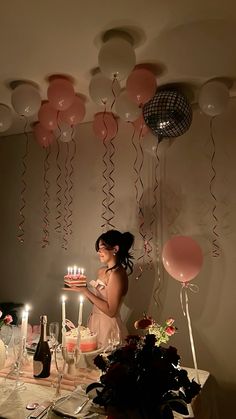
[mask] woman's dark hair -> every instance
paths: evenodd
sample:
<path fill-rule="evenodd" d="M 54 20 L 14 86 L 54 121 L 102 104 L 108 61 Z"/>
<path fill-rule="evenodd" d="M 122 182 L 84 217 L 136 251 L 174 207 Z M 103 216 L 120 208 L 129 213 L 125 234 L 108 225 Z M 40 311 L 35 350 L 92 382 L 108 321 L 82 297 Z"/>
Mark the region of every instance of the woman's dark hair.
<path fill-rule="evenodd" d="M 133 271 L 133 263 L 132 261 L 133 257 L 129 251 L 134 242 L 134 236 L 130 232 L 126 232 L 122 233 L 117 230 L 108 230 L 108 231 L 100 235 L 96 241 L 95 246 L 96 251 L 98 251 L 100 242 L 109 250 L 113 249 L 116 245 L 120 247 L 116 254 L 117 258 L 117 263 L 113 267 L 108 269 L 109 270 L 114 269 L 121 265 L 127 270 L 129 270 L 129 276 Z"/>

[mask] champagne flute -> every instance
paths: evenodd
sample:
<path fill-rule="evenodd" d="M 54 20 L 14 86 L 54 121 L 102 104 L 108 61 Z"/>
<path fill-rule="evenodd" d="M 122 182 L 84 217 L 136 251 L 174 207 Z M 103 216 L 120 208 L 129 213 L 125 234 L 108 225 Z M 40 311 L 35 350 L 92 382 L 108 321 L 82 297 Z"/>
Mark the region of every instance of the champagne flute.
<path fill-rule="evenodd" d="M 105 351 L 106 352 L 111 352 L 117 348 L 120 344 L 121 341 L 120 336 L 120 331 L 118 327 L 118 326 L 112 329 L 111 329 L 108 335 L 108 346 Z"/>
<path fill-rule="evenodd" d="M 49 333 L 51 346 L 54 351 L 56 349 L 54 348 L 58 345 L 59 327 L 59 323 L 57 322 L 51 322 L 49 325 Z"/>
<path fill-rule="evenodd" d="M 5 378 L 5 385 L 7 380 L 7 379 L 13 376 L 15 376 L 15 382 L 14 389 L 19 390 L 25 390 L 26 388 L 24 382 L 20 381 L 21 370 L 23 362 L 24 362 L 25 350 L 25 343 L 24 338 L 23 340 L 21 336 L 14 336 L 13 351 L 14 360 L 9 372 Z M 6 384 L 6 390 L 10 387 L 12 386 L 8 384 L 7 386 Z"/>

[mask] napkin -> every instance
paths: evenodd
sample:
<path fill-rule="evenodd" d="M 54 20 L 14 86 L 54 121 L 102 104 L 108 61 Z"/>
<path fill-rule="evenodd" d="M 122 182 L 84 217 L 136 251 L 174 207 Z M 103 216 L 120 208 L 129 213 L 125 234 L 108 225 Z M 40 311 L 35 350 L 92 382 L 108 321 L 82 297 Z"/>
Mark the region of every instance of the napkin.
<path fill-rule="evenodd" d="M 59 416 L 66 417 L 74 419 L 85 418 L 83 419 L 90 418 L 98 418 L 102 417 L 94 411 L 93 406 L 93 402 L 91 398 L 90 400 L 85 392 L 84 387 L 78 386 L 76 390 L 66 397 L 58 400 L 52 409 L 52 413 L 53 413 Z M 76 413 L 77 409 L 86 401 L 87 402 L 83 408 L 80 413 Z M 53 419 L 54 416 L 51 415 L 50 419 Z"/>

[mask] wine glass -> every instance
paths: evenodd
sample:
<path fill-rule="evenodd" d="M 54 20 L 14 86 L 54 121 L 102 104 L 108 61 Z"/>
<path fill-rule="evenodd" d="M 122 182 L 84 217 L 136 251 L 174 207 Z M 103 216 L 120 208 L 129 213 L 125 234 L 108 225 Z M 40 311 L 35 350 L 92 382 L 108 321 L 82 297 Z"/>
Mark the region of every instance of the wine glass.
<path fill-rule="evenodd" d="M 19 390 L 24 390 L 26 389 L 25 385 L 23 381 L 20 381 L 20 375 L 22 374 L 21 369 L 23 365 L 26 354 L 25 341 L 21 336 L 14 336 L 13 343 L 13 355 L 14 359 L 12 364 L 10 368 L 10 370 L 5 378 L 5 384 L 6 392 L 10 386 L 11 388 L 11 384 L 7 384 L 7 379 L 12 377 L 16 378 L 15 379 L 14 389 Z"/>
<path fill-rule="evenodd" d="M 9 325 L 3 325 L 0 330 L 0 338 L 3 342 L 5 346 L 6 350 L 6 359 L 8 356 L 8 347 L 10 343 L 13 333 L 13 326 Z"/>
<path fill-rule="evenodd" d="M 58 344 L 59 328 L 59 323 L 57 322 L 51 322 L 49 325 L 49 333 L 51 346 L 53 351 Z"/>
<path fill-rule="evenodd" d="M 110 330 L 108 337 L 108 342 L 110 351 L 112 351 L 118 347 L 120 343 L 121 339 L 120 338 L 120 331 L 118 327 L 118 326 L 113 329 Z"/>

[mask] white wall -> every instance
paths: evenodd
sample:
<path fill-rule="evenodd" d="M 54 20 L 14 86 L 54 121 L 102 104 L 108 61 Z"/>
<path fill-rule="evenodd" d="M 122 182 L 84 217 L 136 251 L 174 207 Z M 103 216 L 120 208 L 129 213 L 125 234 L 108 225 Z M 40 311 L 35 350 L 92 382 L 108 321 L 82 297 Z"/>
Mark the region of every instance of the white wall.
<path fill-rule="evenodd" d="M 214 222 L 212 211 L 214 203 L 209 188 L 212 175 L 211 160 L 213 147 L 209 129 L 209 120 L 196 111 L 192 126 L 187 134 L 174 140 L 163 140 L 159 148 L 160 164 L 160 184 L 158 198 L 158 242 L 160 250 L 165 241 L 174 234 L 190 235 L 198 241 L 204 251 L 204 265 L 199 277 L 192 281 L 199 286 L 199 293 L 189 295 L 191 315 L 199 368 L 209 370 L 215 377 L 220 387 L 221 403 L 226 402 L 230 414 L 230 395 L 236 394 L 236 362 L 234 356 L 236 340 L 234 332 L 235 280 L 236 261 L 235 250 L 236 239 L 234 210 L 236 203 L 234 188 L 236 177 L 235 105 L 233 101 L 226 113 L 215 120 L 213 126 L 216 148 L 214 164 L 216 175 L 213 186 L 217 202 L 217 210 L 220 256 L 214 259 L 211 254 Z M 32 306 L 31 321 L 35 323 L 42 312 L 48 313 L 49 321 L 60 319 L 60 299 L 63 279 L 67 266 L 75 263 L 84 267 L 89 278 L 94 278 L 98 263 L 94 242 L 101 232 L 102 173 L 103 168 L 102 157 L 104 151 L 102 143 L 94 138 L 91 123 L 80 126 L 76 134 L 77 151 L 74 168 L 73 234 L 69 241 L 68 251 L 62 248 L 62 236 L 55 232 L 56 187 L 55 183 L 58 172 L 56 166 L 56 147 L 49 158 L 50 206 L 50 245 L 43 250 L 42 241 L 43 162 L 45 153 L 31 137 L 26 171 L 25 244 L 20 244 L 17 239 L 19 220 L 22 162 L 25 139 L 24 135 L 0 138 L 1 202 L 0 210 L 1 224 L 1 301 L 29 302 Z M 173 315 L 180 332 L 172 339 L 171 344 L 177 347 L 184 365 L 193 366 L 186 321 L 182 313 L 179 298 L 180 284 L 169 277 L 160 264 L 160 287 L 156 294 L 161 306 L 155 307 L 152 290 L 159 288 L 159 276 L 156 263 L 153 256 L 155 270 L 145 266 L 139 282 L 135 279 L 138 269 L 130 279 L 130 289 L 125 302 L 126 308 L 124 312 L 131 332 L 133 323 L 145 310 L 153 314 L 158 321 Z M 115 207 L 114 226 L 123 231 L 129 230 L 136 236 L 135 249 L 136 258 L 142 255 L 135 185 L 136 175 L 134 169 L 135 151 L 131 142 L 132 130 L 130 126 L 121 124 L 115 143 Z M 145 228 L 150 236 L 150 217 L 153 204 L 154 173 L 156 161 L 151 145 L 156 144 L 156 139 L 150 136 L 143 140 L 146 150 L 142 177 L 144 184 L 143 204 L 145 215 Z M 77 315 L 77 296 L 70 296 L 70 302 L 67 306 L 69 318 L 75 322 Z M 63 166 L 66 147 L 63 143 L 60 162 Z M 90 304 L 85 302 L 85 317 L 89 314 Z M 142 192 L 139 182 L 138 191 Z"/>

